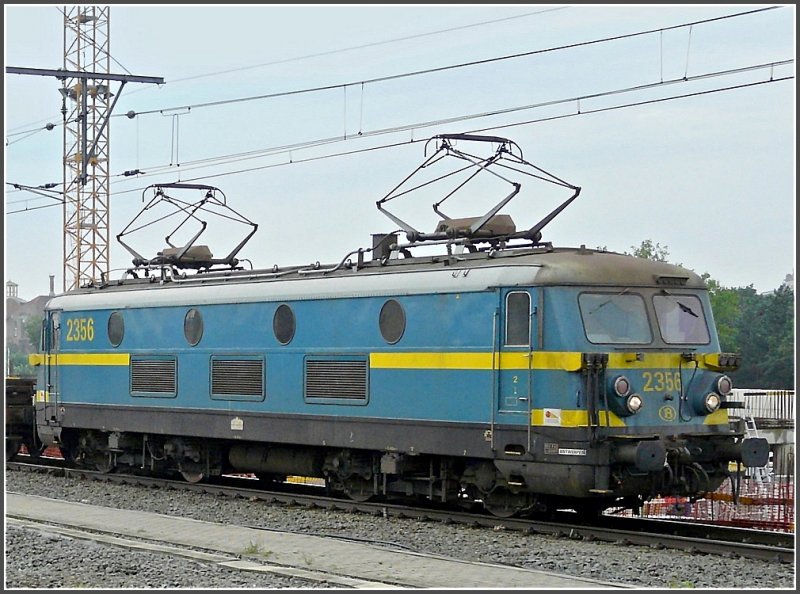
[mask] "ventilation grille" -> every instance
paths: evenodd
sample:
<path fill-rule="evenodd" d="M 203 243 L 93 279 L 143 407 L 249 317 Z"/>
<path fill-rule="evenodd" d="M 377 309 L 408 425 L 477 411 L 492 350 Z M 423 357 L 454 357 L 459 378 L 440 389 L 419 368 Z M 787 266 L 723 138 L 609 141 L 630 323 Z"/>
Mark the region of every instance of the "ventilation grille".
<path fill-rule="evenodd" d="M 176 359 L 132 359 L 130 364 L 131 384 L 131 392 L 137 392 L 167 394 L 176 394 Z"/>
<path fill-rule="evenodd" d="M 259 359 L 237 360 L 229 360 L 213 359 L 211 373 L 211 389 L 212 395 L 233 395 L 264 396 L 264 361 Z"/>
<path fill-rule="evenodd" d="M 305 398 L 323 398 L 367 400 L 367 360 L 349 360 L 327 359 L 325 360 L 305 360 Z"/>

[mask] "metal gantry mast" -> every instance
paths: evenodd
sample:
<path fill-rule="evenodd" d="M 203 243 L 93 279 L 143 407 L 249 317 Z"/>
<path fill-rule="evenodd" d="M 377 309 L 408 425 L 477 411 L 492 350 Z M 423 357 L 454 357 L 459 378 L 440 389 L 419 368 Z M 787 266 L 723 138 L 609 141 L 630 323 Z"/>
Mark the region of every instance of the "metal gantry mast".
<path fill-rule="evenodd" d="M 63 68 L 58 70 L 6 67 L 6 73 L 54 76 L 63 81 L 61 89 L 63 125 L 63 287 L 65 291 L 99 280 L 109 273 L 109 200 L 110 195 L 109 152 L 110 147 L 109 124 L 110 114 L 126 82 L 164 83 L 164 78 L 110 74 L 110 6 L 64 6 L 64 45 Z M 115 96 L 109 87 L 109 81 L 120 81 L 120 86 Z"/>
<path fill-rule="evenodd" d="M 62 90 L 63 138 L 63 184 L 64 189 L 63 222 L 63 282 L 65 291 L 109 275 L 109 131 L 107 120 L 110 113 L 110 90 L 108 85 L 89 79 L 71 77 L 65 79 Z M 110 12 L 109 6 L 66 6 L 64 10 L 64 70 L 105 74 L 110 74 L 109 32 Z M 93 146 L 93 152 L 88 152 L 88 146 Z"/>

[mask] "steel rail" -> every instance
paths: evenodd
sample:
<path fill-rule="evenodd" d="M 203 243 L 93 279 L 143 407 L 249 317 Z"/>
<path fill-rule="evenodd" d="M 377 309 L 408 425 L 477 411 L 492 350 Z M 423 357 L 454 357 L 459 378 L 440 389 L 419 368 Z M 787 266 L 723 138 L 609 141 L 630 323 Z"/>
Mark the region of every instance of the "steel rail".
<path fill-rule="evenodd" d="M 681 550 L 692 554 L 708 554 L 781 563 L 795 563 L 794 534 L 684 522 L 601 516 L 595 524 L 567 512 L 545 520 L 530 518 L 499 518 L 482 511 L 467 511 L 441 507 L 415 507 L 389 502 L 361 502 L 324 495 L 322 487 L 292 483 L 283 483 L 280 490 L 265 490 L 252 487 L 256 480 L 226 475 L 212 482 L 192 483 L 166 478 L 107 473 L 89 470 L 11 461 L 6 463 L 7 469 L 43 472 L 59 476 L 77 477 L 121 484 L 131 484 L 207 493 L 213 495 L 350 512 L 356 512 L 385 517 L 408 518 L 424 521 L 436 521 L 470 526 L 512 530 L 528 534 L 544 534 L 577 540 L 606 542 L 624 546 L 642 546 L 659 549 Z M 44 461 L 49 464 L 63 462 L 55 459 Z"/>

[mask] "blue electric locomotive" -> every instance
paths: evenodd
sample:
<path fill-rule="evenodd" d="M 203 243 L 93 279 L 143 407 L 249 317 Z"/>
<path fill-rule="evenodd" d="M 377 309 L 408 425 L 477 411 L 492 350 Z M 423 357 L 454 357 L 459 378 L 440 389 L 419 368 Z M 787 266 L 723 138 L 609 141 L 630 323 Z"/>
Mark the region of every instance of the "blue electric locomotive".
<path fill-rule="evenodd" d="M 438 149 L 417 173 L 450 156 L 466 163 L 467 179 L 499 167 L 512 192 L 481 217 L 456 219 L 443 215 L 433 233 L 422 233 L 385 209 L 386 203 L 405 192 L 402 184 L 377 204 L 406 234 L 408 244 L 398 242 L 399 232 L 373 235 L 373 248 L 354 250 L 336 265 L 244 270 L 235 256 L 245 242 L 217 261 L 205 246 L 194 245 L 199 233 L 183 246 L 167 248 L 149 260 L 128 246 L 135 263 L 122 280 L 100 282 L 53 298 L 47 306 L 36 403 L 37 432 L 44 443 L 59 446 L 68 461 L 110 471 L 121 467 L 180 473 L 190 482 L 229 472 L 249 472 L 271 482 L 293 475 L 324 477 L 329 487 L 360 501 L 375 497 L 419 497 L 442 502 L 480 503 L 497 516 L 567 507 L 594 514 L 611 507 L 637 508 L 656 495 L 701 496 L 731 477 L 730 464 L 766 465 L 769 445 L 762 439 L 745 439 L 744 428 L 728 419 L 729 371 L 738 365 L 737 355 L 720 353 L 706 286 L 697 274 L 674 265 L 589 248 L 557 248 L 541 240 L 542 228 L 577 196 L 580 190 L 535 167 L 532 176 L 571 190 L 573 195 L 532 228 L 517 231 L 509 216 L 497 213 L 522 187 L 505 176 L 531 166 L 512 141 L 497 137 L 446 135 L 437 137 Z M 155 201 L 175 190 L 200 190 L 205 198 L 181 211 L 193 222 L 209 203 L 220 204 L 218 188 L 168 184 L 155 187 Z M 456 143 L 499 146 L 489 157 L 478 157 L 456 148 Z M 416 254 L 421 246 L 438 246 L 442 253 Z"/>

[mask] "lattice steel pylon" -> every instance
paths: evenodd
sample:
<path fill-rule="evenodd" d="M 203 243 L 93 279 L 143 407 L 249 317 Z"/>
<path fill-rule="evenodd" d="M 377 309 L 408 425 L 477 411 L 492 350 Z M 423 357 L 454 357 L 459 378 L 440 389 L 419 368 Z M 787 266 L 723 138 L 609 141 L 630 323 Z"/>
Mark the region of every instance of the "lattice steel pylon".
<path fill-rule="evenodd" d="M 109 274 L 109 200 L 110 196 L 109 167 L 110 138 L 108 128 L 111 113 L 126 82 L 165 84 L 162 77 L 109 73 L 110 60 L 109 45 L 110 8 L 100 6 L 64 7 L 64 67 L 57 70 L 6 66 L 5 73 L 56 77 L 62 81 L 63 149 L 63 281 L 64 291 L 101 280 Z M 116 94 L 110 93 L 110 81 L 121 83 Z"/>
<path fill-rule="evenodd" d="M 62 90 L 64 123 L 63 130 L 63 182 L 64 186 L 63 225 L 63 282 L 65 291 L 109 276 L 109 199 L 110 195 L 109 164 L 109 122 L 111 93 L 106 79 L 65 78 Z M 65 6 L 64 11 L 64 70 L 88 72 L 108 75 L 110 71 L 110 6 Z"/>

